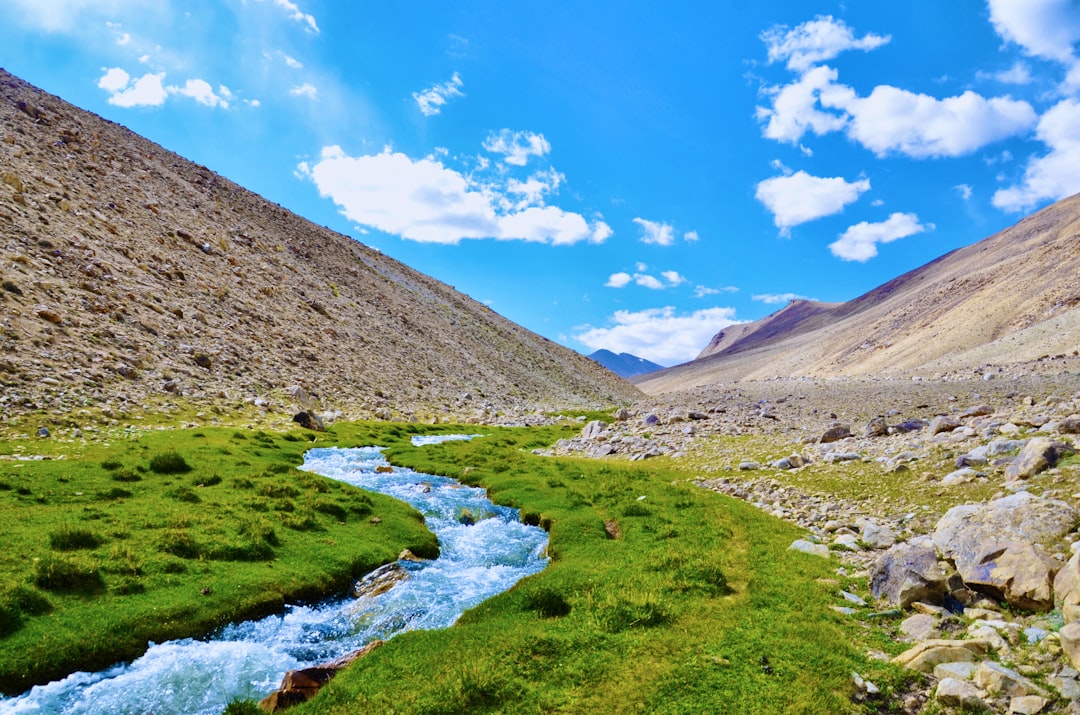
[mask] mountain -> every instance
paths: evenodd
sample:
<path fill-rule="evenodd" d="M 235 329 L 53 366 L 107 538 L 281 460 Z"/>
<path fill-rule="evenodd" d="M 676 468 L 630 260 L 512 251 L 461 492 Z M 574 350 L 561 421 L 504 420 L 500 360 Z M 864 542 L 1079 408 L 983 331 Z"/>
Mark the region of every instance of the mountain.
<path fill-rule="evenodd" d="M 186 400 L 238 408 L 251 404 L 289 410 L 288 391 L 296 385 L 321 399 L 323 408 L 359 418 L 375 415 L 424 418 L 552 407 L 602 406 L 632 400 L 641 393 L 587 358 L 520 327 L 459 292 L 345 236 L 316 225 L 115 124 L 70 105 L 0 70 L 0 242 L 3 260 L 0 296 L 0 407 L 6 416 L 43 410 L 50 414 L 102 409 L 116 413 L 174 407 Z"/>
<path fill-rule="evenodd" d="M 1080 346 L 1080 194 L 1062 200 L 977 243 L 952 252 L 888 282 L 849 302 L 833 304 L 798 300 L 762 320 L 729 327 L 715 337 L 695 360 L 633 381 L 646 392 L 662 392 L 715 383 L 780 376 L 851 376 L 972 375 L 978 372 L 995 372 L 1007 366 L 1053 357 L 1080 364 L 1075 354 Z"/>
<path fill-rule="evenodd" d="M 600 349 L 589 355 L 588 357 L 621 377 L 628 378 L 663 369 L 660 365 L 628 353 L 617 354 L 605 349 Z"/>

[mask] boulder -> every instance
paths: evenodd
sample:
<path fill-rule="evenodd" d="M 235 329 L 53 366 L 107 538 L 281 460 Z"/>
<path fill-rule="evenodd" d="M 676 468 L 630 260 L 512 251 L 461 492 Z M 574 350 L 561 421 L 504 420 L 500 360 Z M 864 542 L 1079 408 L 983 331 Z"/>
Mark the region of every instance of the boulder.
<path fill-rule="evenodd" d="M 581 431 L 580 438 L 587 440 L 591 440 L 596 439 L 606 434 L 608 427 L 607 423 L 599 420 L 588 422 Z"/>
<path fill-rule="evenodd" d="M 938 416 L 932 419 L 929 425 L 928 431 L 930 435 L 934 435 L 946 432 L 950 432 L 961 426 L 961 422 L 957 417 L 945 415 L 947 416 Z"/>
<path fill-rule="evenodd" d="M 325 427 L 321 419 L 314 412 L 301 411 L 292 417 L 292 421 L 298 423 L 302 428 L 320 432 L 325 432 Z"/>
<path fill-rule="evenodd" d="M 933 534 L 933 542 L 944 557 L 952 561 L 962 576 L 975 571 L 991 549 L 1011 542 L 1045 545 L 1068 534 L 1080 519 L 1080 512 L 1065 502 L 1037 497 L 1026 491 L 1019 492 L 984 504 L 970 504 L 953 507 L 938 521 Z"/>
<path fill-rule="evenodd" d="M 1008 711 L 1010 715 L 1036 715 L 1043 712 L 1050 703 L 1049 699 L 1036 695 L 1028 695 L 1024 696 L 1016 696 L 1011 699 Z"/>
<path fill-rule="evenodd" d="M 967 409 L 960 413 L 959 417 L 962 419 L 967 418 L 991 415 L 993 411 L 992 407 L 987 404 L 978 404 Z"/>
<path fill-rule="evenodd" d="M 983 698 L 983 695 L 974 684 L 968 681 L 951 677 L 947 677 L 939 681 L 935 694 L 935 702 L 943 707 L 962 708 L 969 711 L 980 712 L 987 709 L 987 704 Z"/>
<path fill-rule="evenodd" d="M 835 425 L 824 432 L 817 442 L 824 444 L 834 442 L 854 436 L 849 426 L 845 425 Z"/>
<path fill-rule="evenodd" d="M 789 549 L 826 558 L 831 557 L 827 545 L 815 543 L 805 540 L 800 539 L 795 541 L 790 545 Z"/>
<path fill-rule="evenodd" d="M 1080 434 L 1080 415 L 1071 415 L 1057 423 L 1057 432 L 1061 434 Z"/>
<path fill-rule="evenodd" d="M 1080 551 L 1076 552 L 1069 560 L 1064 567 L 1060 569 L 1054 580 L 1053 587 L 1055 605 L 1059 608 L 1065 623 L 1071 623 L 1075 621 L 1080 621 Z"/>
<path fill-rule="evenodd" d="M 1074 668 L 1080 668 L 1080 622 L 1074 621 L 1065 625 L 1058 633 L 1062 649 L 1065 654 Z"/>
<path fill-rule="evenodd" d="M 1030 695 L 1043 696 L 1047 694 L 1039 686 L 1026 677 L 993 661 L 983 661 L 976 669 L 974 675 L 974 684 L 993 695 L 1002 694 L 1012 697 L 1021 697 Z"/>
<path fill-rule="evenodd" d="M 931 639 L 921 643 L 893 658 L 892 663 L 907 669 L 927 673 L 932 672 L 937 665 L 944 663 L 973 661 L 984 656 L 989 652 L 990 646 L 987 641 L 980 639 L 955 640 Z"/>
<path fill-rule="evenodd" d="M 947 577 L 939 563 L 932 543 L 925 538 L 895 545 L 879 556 L 870 567 L 870 591 L 875 598 L 883 599 L 894 606 L 905 608 L 916 601 L 942 603 L 947 589 Z"/>
<path fill-rule="evenodd" d="M 385 641 L 375 640 L 363 647 L 329 662 L 305 669 L 288 671 L 278 689 L 258 703 L 258 708 L 266 712 L 274 713 L 281 712 L 288 708 L 306 701 L 312 697 L 341 670 L 357 659 L 366 655 L 382 645 Z"/>
<path fill-rule="evenodd" d="M 887 527 L 878 524 L 869 520 L 865 520 L 861 525 L 861 538 L 863 542 L 875 549 L 886 549 L 892 547 L 896 541 L 896 535 L 894 531 Z"/>
<path fill-rule="evenodd" d="M 970 467 L 963 467 L 952 472 L 945 476 L 941 481 L 941 486 L 955 486 L 971 482 L 981 474 Z"/>
<path fill-rule="evenodd" d="M 976 565 L 959 572 L 967 587 L 1026 610 L 1045 611 L 1051 610 L 1054 604 L 1052 584 L 1056 575 L 1064 564 L 1048 555 L 1040 545 L 1015 542 L 997 543 L 988 548 Z"/>
<path fill-rule="evenodd" d="M 411 575 L 400 564 L 393 562 L 376 569 L 365 576 L 354 585 L 352 595 L 356 598 L 371 598 L 385 593 L 401 582 L 408 579 Z M 408 552 L 413 558 L 408 560 L 416 560 L 416 556 Z M 406 560 L 400 556 L 398 560 Z"/>
<path fill-rule="evenodd" d="M 1028 441 L 1017 457 L 1006 469 L 1006 479 L 1010 481 L 1026 479 L 1034 476 L 1048 468 L 1054 466 L 1062 456 L 1073 451 L 1069 446 L 1061 442 L 1053 441 L 1044 437 L 1034 437 Z"/>
<path fill-rule="evenodd" d="M 879 415 L 870 420 L 864 429 L 864 438 L 871 438 L 885 436 L 888 434 L 888 427 L 885 416 Z"/>

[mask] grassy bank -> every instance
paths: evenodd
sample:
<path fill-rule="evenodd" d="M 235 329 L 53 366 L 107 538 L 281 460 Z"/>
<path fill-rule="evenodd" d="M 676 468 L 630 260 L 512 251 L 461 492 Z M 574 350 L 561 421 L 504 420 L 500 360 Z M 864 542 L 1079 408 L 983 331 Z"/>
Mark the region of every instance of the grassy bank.
<path fill-rule="evenodd" d="M 680 474 L 646 463 L 613 463 L 535 457 L 528 451 L 564 435 L 554 430 L 495 430 L 490 438 L 421 448 L 398 445 L 388 452 L 392 462 L 486 487 L 496 501 L 521 508 L 523 518 L 550 529 L 550 567 L 469 612 L 450 630 L 403 634 L 340 674 L 318 697 L 296 713 L 628 712 L 839 713 L 859 710 L 850 700 L 853 669 L 885 683 L 895 676 L 879 663 L 867 661 L 852 626 L 829 608 L 845 583 L 835 580 L 835 563 L 787 550 L 799 532 L 745 504 L 694 487 Z"/>
<path fill-rule="evenodd" d="M 43 440 L 0 443 L 0 683 L 0 691 L 9 695 L 78 670 L 95 670 L 141 654 L 148 642 L 201 634 L 225 623 L 276 611 L 286 602 L 318 597 L 344 590 L 353 578 L 395 558 L 404 547 L 433 557 L 438 546 L 417 512 L 399 502 L 295 469 L 316 435 L 310 432 L 271 434 L 252 430 L 208 429 L 126 432 L 101 442 Z M 407 441 L 407 431 L 398 425 L 336 425 L 333 434 L 318 435 L 319 444 L 366 445 Z"/>

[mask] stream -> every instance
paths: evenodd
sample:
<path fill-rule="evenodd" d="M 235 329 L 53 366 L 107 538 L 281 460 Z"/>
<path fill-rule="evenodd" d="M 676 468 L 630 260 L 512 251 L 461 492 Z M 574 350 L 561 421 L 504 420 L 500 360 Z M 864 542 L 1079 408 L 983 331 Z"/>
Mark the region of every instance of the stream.
<path fill-rule="evenodd" d="M 77 672 L 61 680 L 38 686 L 19 696 L 0 701 L 0 714 L 99 715 L 219 715 L 230 701 L 243 698 L 259 700 L 277 688 L 286 671 L 317 665 L 404 631 L 450 627 L 465 610 L 509 588 L 522 578 L 544 569 L 547 535 L 542 529 L 519 523 L 517 510 L 492 504 L 482 489 L 466 487 L 451 479 L 394 467 L 390 472 L 376 470 L 388 465 L 379 448 L 315 448 L 306 453 L 302 469 L 391 496 L 412 505 L 423 514 L 428 528 L 438 537 L 441 553 L 435 561 L 397 562 L 410 576 L 379 596 L 337 598 L 320 604 L 289 606 L 283 614 L 227 626 L 205 639 L 184 639 L 151 645 L 141 658 L 95 673 Z M 416 446 L 471 437 L 463 435 L 412 438 Z M 473 524 L 462 523 L 465 512 L 476 518 Z"/>

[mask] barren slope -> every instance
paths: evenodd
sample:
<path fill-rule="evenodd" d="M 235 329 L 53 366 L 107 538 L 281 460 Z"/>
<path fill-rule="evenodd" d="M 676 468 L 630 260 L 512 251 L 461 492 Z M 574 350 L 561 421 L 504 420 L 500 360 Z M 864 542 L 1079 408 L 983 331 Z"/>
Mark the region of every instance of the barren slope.
<path fill-rule="evenodd" d="M 647 392 L 667 391 L 714 383 L 779 376 L 817 376 L 931 374 L 1030 361 L 1044 355 L 1070 354 L 1080 347 L 1080 195 L 1061 201 L 980 242 L 952 252 L 848 302 L 836 305 L 796 302 L 770 316 L 738 329 L 735 339 L 725 340 L 720 334 L 697 360 L 649 376 L 636 382 Z"/>
<path fill-rule="evenodd" d="M 182 395 L 240 402 L 298 385 L 321 396 L 324 406 L 357 417 L 388 409 L 397 415 L 474 414 L 477 410 L 532 409 L 543 406 L 606 405 L 635 398 L 637 390 L 588 359 L 517 326 L 464 295 L 342 235 L 313 224 L 119 126 L 67 104 L 0 70 L 0 254 L 4 289 L 0 291 L 1 407 L 6 416 L 37 409 L 60 412 L 108 401 L 121 407 Z"/>

